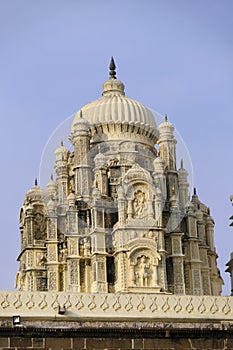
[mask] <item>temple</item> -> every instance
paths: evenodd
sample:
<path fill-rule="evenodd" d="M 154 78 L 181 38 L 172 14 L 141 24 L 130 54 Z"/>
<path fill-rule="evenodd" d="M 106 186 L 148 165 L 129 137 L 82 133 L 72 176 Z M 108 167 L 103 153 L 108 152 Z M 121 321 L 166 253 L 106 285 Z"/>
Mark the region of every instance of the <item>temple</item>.
<path fill-rule="evenodd" d="M 102 97 L 82 107 L 76 114 L 73 121 L 69 138 L 72 145 L 69 151 L 62 143 L 55 153 L 55 177 L 51 176 L 46 191 L 39 187 L 36 180 L 34 187 L 27 192 L 20 213 L 21 251 L 18 258 L 20 264 L 16 279 L 16 285 L 19 291 L 42 291 L 92 293 L 135 293 L 191 295 L 220 295 L 223 282 L 217 267 L 217 255 L 214 244 L 214 221 L 207 206 L 200 201 L 196 189 L 190 198 L 188 176 L 183 163 L 177 169 L 176 140 L 174 134 L 174 128 L 166 116 L 161 124 L 157 126 L 153 113 L 141 103 L 125 96 L 124 84 L 116 78 L 116 67 L 112 57 L 110 65 L 109 79 L 104 82 Z"/>

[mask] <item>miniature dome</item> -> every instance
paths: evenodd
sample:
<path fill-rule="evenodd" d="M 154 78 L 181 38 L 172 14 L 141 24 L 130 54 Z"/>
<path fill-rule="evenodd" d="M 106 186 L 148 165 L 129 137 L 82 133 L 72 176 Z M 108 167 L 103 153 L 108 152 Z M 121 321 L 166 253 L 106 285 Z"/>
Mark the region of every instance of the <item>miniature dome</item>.
<path fill-rule="evenodd" d="M 134 132 L 135 135 L 144 135 L 144 138 L 150 139 L 150 143 L 153 144 L 157 142 L 157 129 L 155 119 L 151 111 L 141 103 L 125 96 L 124 89 L 124 85 L 120 80 L 116 79 L 115 72 L 115 65 L 113 57 L 110 64 L 110 77 L 103 85 L 103 90 L 102 97 L 82 107 L 82 116 L 89 122 L 92 136 L 97 133 L 95 132 L 104 134 L 105 138 L 104 140 L 108 139 L 120 138 L 121 134 L 128 135 Z M 71 135 L 74 135 L 76 129 L 76 125 L 80 117 L 80 111 L 78 111 L 73 120 L 71 131 Z M 116 130 L 109 136 L 111 132 L 109 125 L 123 125 L 116 133 Z M 103 130 L 98 126 L 109 126 Z M 98 140 L 93 140 L 98 142 L 103 140 L 103 136 Z M 135 132 L 135 126 L 141 131 Z M 131 128 L 124 127 L 129 124 Z"/>
<path fill-rule="evenodd" d="M 39 187 L 37 183 L 37 179 L 35 179 L 35 183 L 34 187 L 28 190 L 25 197 L 24 204 L 26 205 L 30 204 L 34 202 L 38 202 L 43 203 L 45 202 L 46 198 L 47 195 L 45 191 Z"/>
<path fill-rule="evenodd" d="M 78 134 L 87 133 L 89 130 L 89 122 L 85 119 L 84 119 L 82 114 L 82 110 L 78 111 L 75 117 L 75 121 L 73 123 L 73 132 Z"/>
<path fill-rule="evenodd" d="M 63 144 L 63 141 L 61 141 L 61 143 L 60 147 L 55 150 L 55 156 L 57 161 L 62 161 L 67 160 L 68 150 Z"/>
<path fill-rule="evenodd" d="M 106 157 L 100 152 L 95 156 L 94 160 L 96 168 L 97 167 L 102 166 L 104 165 L 106 161 Z"/>
<path fill-rule="evenodd" d="M 187 177 L 188 177 L 188 173 L 186 169 L 184 169 L 183 164 L 183 159 L 181 159 L 181 165 L 179 170 L 178 171 L 179 181 L 182 182 L 188 182 Z"/>
<path fill-rule="evenodd" d="M 170 136 L 173 136 L 174 128 L 173 124 L 169 123 L 167 119 L 167 115 L 165 115 L 165 119 L 164 122 L 161 123 L 158 127 L 160 138 L 166 137 L 166 138 Z"/>

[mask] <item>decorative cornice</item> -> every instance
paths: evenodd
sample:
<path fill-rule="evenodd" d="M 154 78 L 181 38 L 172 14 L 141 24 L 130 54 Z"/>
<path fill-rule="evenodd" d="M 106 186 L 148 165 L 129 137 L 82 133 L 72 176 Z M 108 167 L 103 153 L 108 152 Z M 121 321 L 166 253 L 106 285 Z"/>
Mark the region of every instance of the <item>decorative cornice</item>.
<path fill-rule="evenodd" d="M 233 306 L 233 297 L 197 296 L 156 294 L 126 293 L 122 294 L 104 293 L 78 293 L 74 292 L 70 293 L 58 292 L 28 292 L 0 291 L 0 321 L 11 317 L 14 315 L 19 315 L 26 320 L 61 320 L 66 321 L 70 320 L 115 321 L 128 321 L 132 322 L 136 321 L 171 320 L 186 322 L 191 322 L 191 320 L 206 321 L 228 321 L 232 322 Z M 58 314 L 59 306 L 65 308 L 65 315 Z"/>

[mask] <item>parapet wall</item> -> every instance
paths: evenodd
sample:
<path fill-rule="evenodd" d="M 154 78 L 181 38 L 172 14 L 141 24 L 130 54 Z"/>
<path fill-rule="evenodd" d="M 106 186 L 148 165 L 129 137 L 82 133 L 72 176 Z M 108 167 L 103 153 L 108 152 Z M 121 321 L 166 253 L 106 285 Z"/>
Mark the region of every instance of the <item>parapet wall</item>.
<path fill-rule="evenodd" d="M 0 320 L 8 318 L 14 315 L 19 315 L 26 320 L 34 319 L 55 320 L 106 320 L 104 321 L 112 320 L 116 321 L 127 320 L 131 321 L 136 320 L 148 321 L 155 320 L 184 320 L 189 319 L 203 321 L 207 319 L 210 321 L 233 321 L 233 297 L 192 296 L 157 294 L 133 294 L 128 293 L 122 294 L 100 293 L 87 293 L 41 292 L 28 292 L 0 291 Z M 59 314 L 59 306 L 63 308 L 64 314 Z"/>

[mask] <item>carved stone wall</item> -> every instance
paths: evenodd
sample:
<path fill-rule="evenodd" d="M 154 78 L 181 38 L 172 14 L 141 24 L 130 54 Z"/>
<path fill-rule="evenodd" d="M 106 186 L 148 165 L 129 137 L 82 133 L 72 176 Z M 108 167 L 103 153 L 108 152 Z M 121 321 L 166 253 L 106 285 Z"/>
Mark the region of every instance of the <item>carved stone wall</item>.
<path fill-rule="evenodd" d="M 174 136 L 174 126 L 166 120 L 157 127 L 152 114 L 146 107 L 135 101 L 125 97 L 123 84 L 116 79 L 111 78 L 104 85 L 103 97 L 80 110 L 75 116 L 70 136 L 72 146 L 69 151 L 63 144 L 55 151 L 55 165 L 56 179 L 51 178 L 46 191 L 41 189 L 37 184 L 27 192 L 20 214 L 21 252 L 18 259 L 20 264 L 16 280 L 16 285 L 20 291 L 58 291 L 126 293 L 168 293 L 192 295 L 220 295 L 222 282 L 216 262 L 217 256 L 214 245 L 214 223 L 209 210 L 199 199 L 195 192 L 191 199 L 188 193 L 188 174 L 182 166 L 177 171 L 176 162 L 176 140 Z"/>

